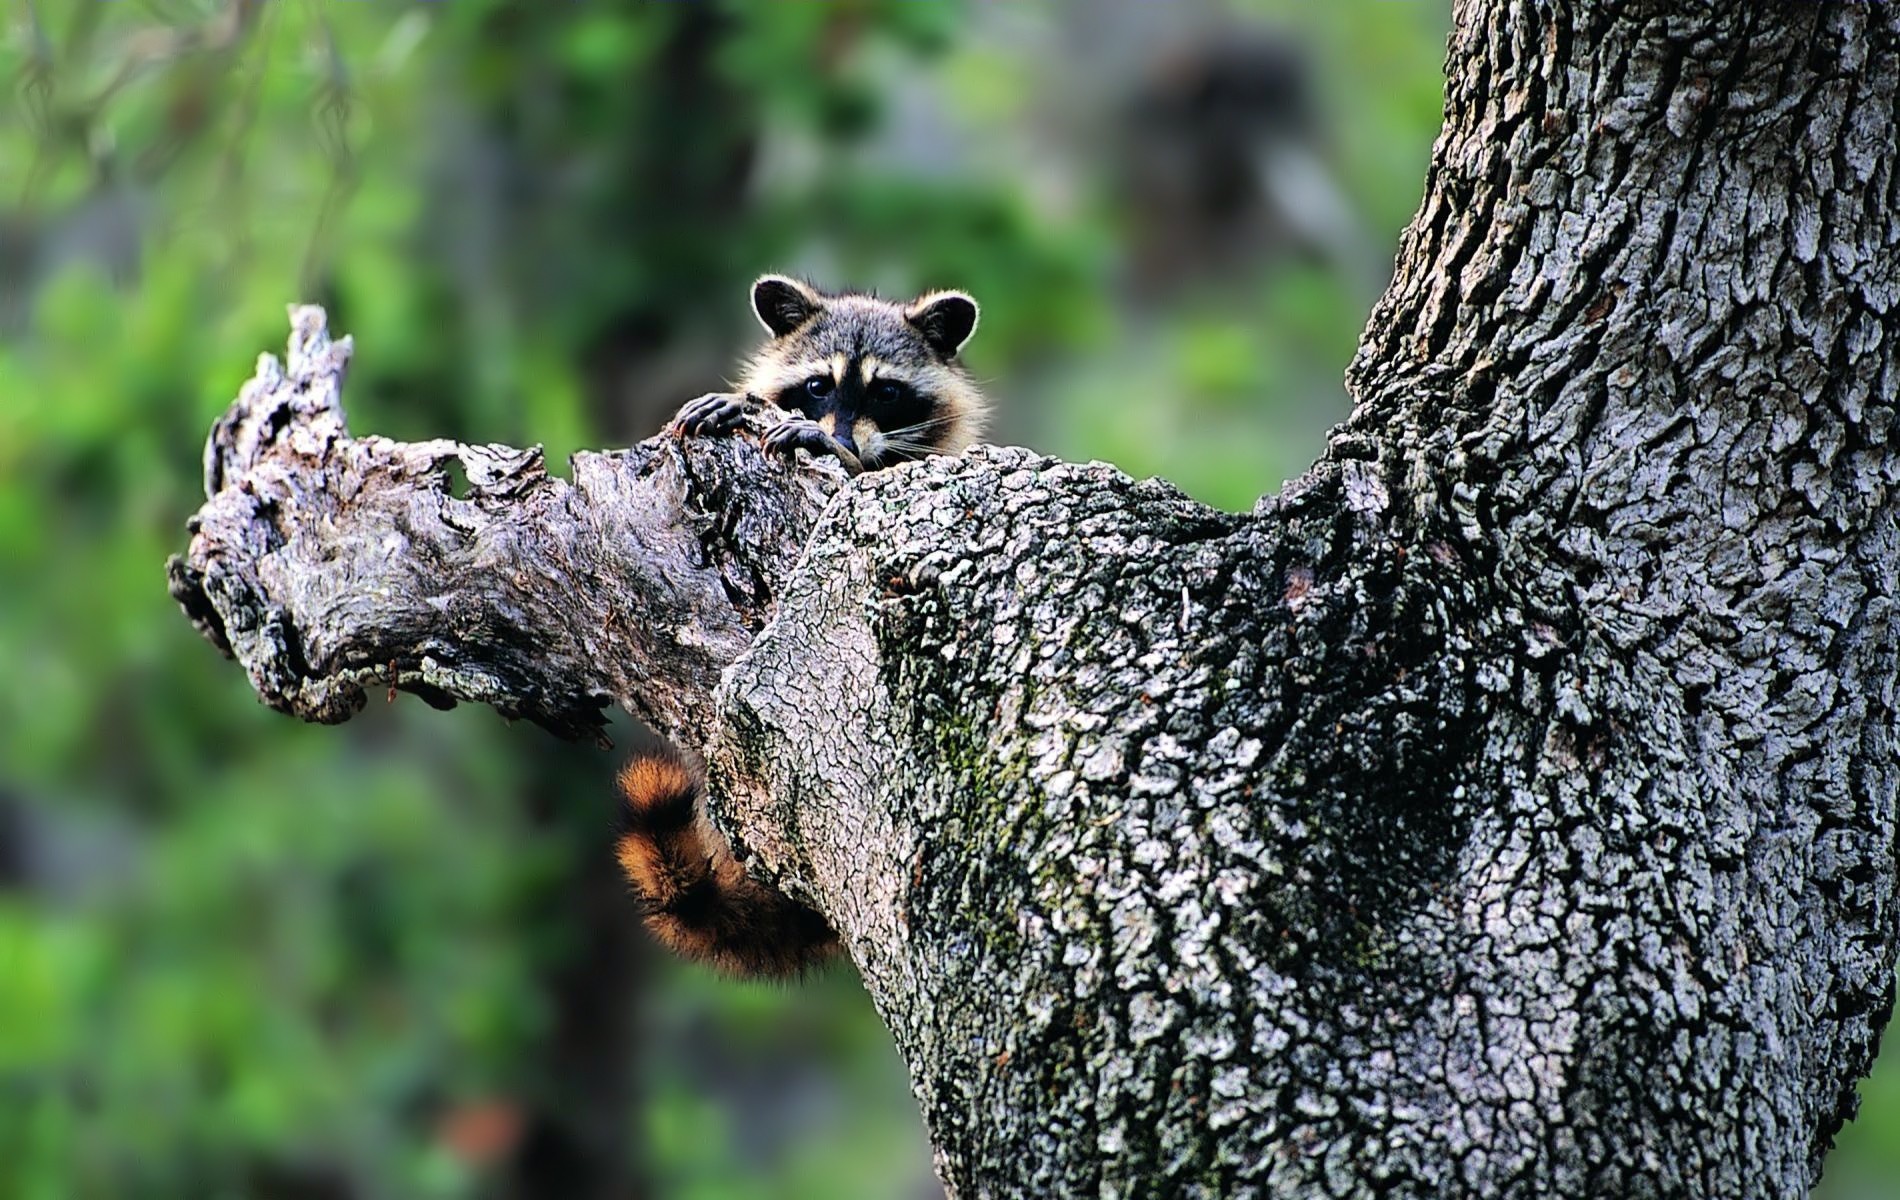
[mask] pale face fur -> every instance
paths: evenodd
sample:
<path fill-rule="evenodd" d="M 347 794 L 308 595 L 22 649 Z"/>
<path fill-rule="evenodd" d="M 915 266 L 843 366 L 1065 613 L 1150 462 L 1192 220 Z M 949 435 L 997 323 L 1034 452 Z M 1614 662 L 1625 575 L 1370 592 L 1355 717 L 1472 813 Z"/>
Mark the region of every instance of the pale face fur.
<path fill-rule="evenodd" d="M 735 388 L 809 418 L 873 469 L 934 454 L 957 454 L 978 438 L 987 406 L 984 397 L 955 357 L 976 327 L 978 309 L 973 299 L 960 292 L 932 292 L 904 305 L 861 294 L 826 295 L 796 280 L 768 275 L 753 285 L 754 310 L 773 337 L 746 366 Z"/>

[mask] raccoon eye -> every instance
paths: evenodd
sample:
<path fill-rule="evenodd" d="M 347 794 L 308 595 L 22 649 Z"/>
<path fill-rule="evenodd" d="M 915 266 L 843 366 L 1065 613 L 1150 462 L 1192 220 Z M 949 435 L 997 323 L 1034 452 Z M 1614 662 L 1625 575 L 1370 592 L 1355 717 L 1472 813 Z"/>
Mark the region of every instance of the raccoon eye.
<path fill-rule="evenodd" d="M 834 387 L 834 382 L 827 376 L 815 376 L 810 378 L 805 382 L 804 389 L 809 395 L 815 398 L 822 398 L 830 394 Z"/>
<path fill-rule="evenodd" d="M 904 388 L 894 381 L 880 380 L 872 387 L 872 395 L 875 400 L 885 403 L 894 403 L 902 398 Z"/>

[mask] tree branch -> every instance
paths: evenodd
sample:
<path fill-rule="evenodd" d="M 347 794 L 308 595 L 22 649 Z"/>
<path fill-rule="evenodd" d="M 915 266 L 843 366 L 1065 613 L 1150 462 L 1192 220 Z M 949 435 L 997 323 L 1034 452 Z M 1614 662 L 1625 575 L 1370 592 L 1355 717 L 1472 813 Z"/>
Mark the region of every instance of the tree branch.
<path fill-rule="evenodd" d="M 267 354 L 231 408 L 213 427 L 205 452 L 206 506 L 192 519 L 190 549 L 167 564 L 172 593 L 205 637 L 239 661 L 267 705 L 305 720 L 338 723 L 362 708 L 367 686 L 408 690 L 439 706 L 474 700 L 571 738 L 600 730 L 604 704 L 617 702 L 662 732 L 694 738 L 711 723 L 710 699 L 718 677 L 769 617 L 775 591 L 843 473 L 822 464 L 789 470 L 764 463 L 752 438 L 683 440 L 663 434 L 627 451 L 576 454 L 571 484 L 547 474 L 540 451 L 439 441 L 411 444 L 348 435 L 340 396 L 352 342 L 331 342 L 320 308 L 294 308 L 286 367 Z"/>

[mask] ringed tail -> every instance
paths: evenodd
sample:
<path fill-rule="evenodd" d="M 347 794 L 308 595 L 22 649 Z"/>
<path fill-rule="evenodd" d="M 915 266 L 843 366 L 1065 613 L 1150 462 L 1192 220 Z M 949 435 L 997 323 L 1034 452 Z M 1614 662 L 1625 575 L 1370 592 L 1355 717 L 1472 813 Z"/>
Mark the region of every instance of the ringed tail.
<path fill-rule="evenodd" d="M 818 913 L 751 878 L 704 813 L 702 778 L 675 747 L 668 746 L 634 756 L 619 773 L 618 786 L 624 797 L 623 824 L 616 846 L 617 860 L 643 905 L 645 925 L 656 938 L 677 953 L 735 975 L 793 977 L 820 963 L 837 951 L 837 937 Z"/>

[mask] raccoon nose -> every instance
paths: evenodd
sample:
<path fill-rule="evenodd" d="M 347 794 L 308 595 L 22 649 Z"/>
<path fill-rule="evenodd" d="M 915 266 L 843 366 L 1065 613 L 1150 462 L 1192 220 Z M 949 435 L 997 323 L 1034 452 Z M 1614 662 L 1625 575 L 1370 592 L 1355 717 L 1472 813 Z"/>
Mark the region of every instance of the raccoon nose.
<path fill-rule="evenodd" d="M 852 429 L 853 422 L 846 417 L 838 414 L 829 414 L 819 421 L 819 426 L 841 446 L 855 455 L 858 451 L 858 447 L 853 436 Z"/>

